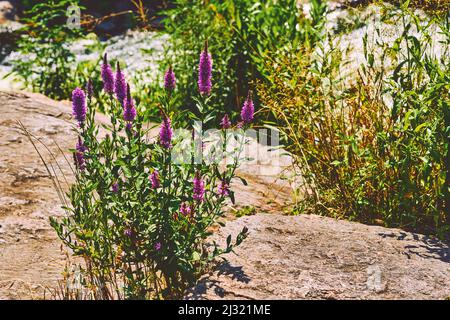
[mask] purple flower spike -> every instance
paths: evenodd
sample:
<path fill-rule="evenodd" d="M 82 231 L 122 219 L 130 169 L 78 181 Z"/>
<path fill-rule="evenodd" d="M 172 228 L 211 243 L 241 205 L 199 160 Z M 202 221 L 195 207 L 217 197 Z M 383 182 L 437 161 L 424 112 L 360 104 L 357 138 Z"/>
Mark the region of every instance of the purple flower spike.
<path fill-rule="evenodd" d="M 103 59 L 103 63 L 101 67 L 101 75 L 103 82 L 103 87 L 105 91 L 106 92 L 110 94 L 114 93 L 114 75 L 111 67 L 108 63 L 107 56 L 106 52 Z"/>
<path fill-rule="evenodd" d="M 124 230 L 124 235 L 127 237 L 131 238 L 133 235 L 133 233 L 131 229 L 128 228 Z"/>
<path fill-rule="evenodd" d="M 133 99 L 132 99 L 130 91 L 130 87 L 127 83 L 127 95 L 124 110 L 123 114 L 124 120 L 130 122 L 134 121 L 135 118 L 137 113 L 135 108 L 134 105 Z"/>
<path fill-rule="evenodd" d="M 89 79 L 86 85 L 86 89 L 87 95 L 90 101 L 91 98 L 92 99 L 94 91 L 93 84 L 92 80 L 90 79 Z"/>
<path fill-rule="evenodd" d="M 212 60 L 211 55 L 208 51 L 208 44 L 206 40 L 205 43 L 204 50 L 201 52 L 200 57 L 199 65 L 198 84 L 199 90 L 202 95 L 205 94 L 207 95 L 210 94 L 212 85 L 211 83 L 212 71 Z"/>
<path fill-rule="evenodd" d="M 254 105 L 252 99 L 252 94 L 250 90 L 248 94 L 248 95 L 243 105 L 241 112 L 241 118 L 244 124 L 247 124 L 253 121 L 254 117 Z"/>
<path fill-rule="evenodd" d="M 80 171 L 84 171 L 85 169 L 85 164 L 84 153 L 87 149 L 82 142 L 80 136 L 76 145 L 76 150 L 74 154 L 75 165 Z"/>
<path fill-rule="evenodd" d="M 168 70 L 166 72 L 164 76 L 164 86 L 167 91 L 171 91 L 175 89 L 176 83 L 176 78 L 171 65 Z"/>
<path fill-rule="evenodd" d="M 160 131 L 159 135 L 160 145 L 167 149 L 171 147 L 171 141 L 173 133 L 172 131 L 170 118 L 166 117 L 165 117 L 161 125 Z"/>
<path fill-rule="evenodd" d="M 113 193 L 118 193 L 119 191 L 119 186 L 118 182 L 117 182 L 113 183 L 113 184 L 111 188 Z"/>
<path fill-rule="evenodd" d="M 205 190 L 204 187 L 204 183 L 199 172 L 197 170 L 193 183 L 193 199 L 199 201 L 199 202 L 203 201 L 204 197 Z"/>
<path fill-rule="evenodd" d="M 225 197 L 229 195 L 229 184 L 225 181 L 222 180 L 218 186 L 218 187 L 217 191 L 220 196 L 225 196 Z"/>
<path fill-rule="evenodd" d="M 159 251 L 160 250 L 162 246 L 160 242 L 156 242 L 158 243 L 155 243 L 154 247 L 156 251 Z"/>
<path fill-rule="evenodd" d="M 86 118 L 86 98 L 85 94 L 83 90 L 77 87 L 77 88 L 73 90 L 72 95 L 72 97 L 73 115 L 78 122 L 80 126 L 82 125 Z"/>
<path fill-rule="evenodd" d="M 117 98 L 122 105 L 124 105 L 125 99 L 126 97 L 127 99 L 127 85 L 123 72 L 121 71 L 119 62 L 117 62 L 117 69 L 116 73 L 115 78 L 114 90 Z"/>
<path fill-rule="evenodd" d="M 85 162 L 83 153 L 77 151 L 74 155 L 75 160 L 75 164 L 78 169 L 83 172 L 85 169 Z"/>
<path fill-rule="evenodd" d="M 231 126 L 231 122 L 228 115 L 229 114 L 225 114 L 220 123 L 222 129 L 229 129 Z"/>
<path fill-rule="evenodd" d="M 180 212 L 183 216 L 187 217 L 187 216 L 191 215 L 192 211 L 191 207 L 185 202 L 183 202 L 180 207 Z"/>
<path fill-rule="evenodd" d="M 159 175 L 159 172 L 155 169 L 152 174 L 151 174 L 149 178 L 151 182 L 151 184 L 153 189 L 156 189 L 161 187 Z"/>
<path fill-rule="evenodd" d="M 87 151 L 87 148 L 82 141 L 80 137 L 78 137 L 78 141 L 76 146 L 76 150 L 80 152 L 84 152 Z"/>

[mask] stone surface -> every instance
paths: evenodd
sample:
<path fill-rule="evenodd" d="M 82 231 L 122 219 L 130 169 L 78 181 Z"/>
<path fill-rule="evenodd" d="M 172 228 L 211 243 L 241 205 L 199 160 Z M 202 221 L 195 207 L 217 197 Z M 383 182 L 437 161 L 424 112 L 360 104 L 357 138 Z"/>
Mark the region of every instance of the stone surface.
<path fill-rule="evenodd" d="M 58 147 L 65 151 L 65 157 L 71 159 L 68 149 L 74 147 L 75 136 L 71 119 L 69 102 L 56 102 L 38 94 L 0 91 L 0 165 L 0 299 L 41 298 L 50 293 L 49 289 L 54 288 L 64 269 L 65 261 L 64 250 L 60 250 L 60 243 L 49 223 L 49 216 L 63 215 L 59 199 L 46 170 L 33 146 L 19 128 L 18 121 L 20 120 L 29 132 L 39 137 L 49 150 L 37 143 L 39 149 L 47 163 L 52 165 L 58 174 L 61 183 L 67 187 L 63 174 L 69 184 L 72 179 L 71 170 L 65 158 Z"/>
<path fill-rule="evenodd" d="M 390 229 L 312 215 L 290 216 L 259 214 L 251 217 L 244 217 L 229 223 L 214 235 L 218 240 L 225 239 L 228 234 L 236 235 L 245 225 L 249 228 L 249 236 L 234 252 L 226 256 L 227 261 L 201 280 L 197 286 L 190 291 L 186 298 L 191 299 L 445 299 L 450 297 L 450 250 L 448 245 L 422 235 L 405 232 L 397 229 Z"/>

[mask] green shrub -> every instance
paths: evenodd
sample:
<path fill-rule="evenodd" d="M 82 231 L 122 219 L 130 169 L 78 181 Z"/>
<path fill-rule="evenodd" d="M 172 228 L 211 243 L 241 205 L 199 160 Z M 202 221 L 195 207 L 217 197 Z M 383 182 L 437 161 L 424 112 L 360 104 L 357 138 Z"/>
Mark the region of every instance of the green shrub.
<path fill-rule="evenodd" d="M 178 89 L 165 89 L 165 94 L 161 96 L 160 113 L 163 119 L 158 139 L 149 138 L 149 129 L 144 129 L 141 106 L 133 101 L 129 87 L 123 91 L 123 82 L 119 82 L 120 77 L 113 78 L 112 70 L 102 66 L 102 76 L 110 94 L 100 94 L 105 104 L 104 109 L 110 117 L 111 126 L 101 125 L 107 134 L 102 138 L 99 134 L 99 125 L 95 123 L 95 110 L 92 106 L 92 97 L 77 87 L 72 93 L 73 113 L 77 122 L 78 142 L 73 150 L 75 183 L 71 187 L 66 199 L 62 190 L 58 189 L 67 215 L 60 219 L 52 218 L 51 223 L 64 244 L 70 248 L 74 255 L 82 257 L 86 263 L 82 271 L 83 297 L 99 299 L 163 299 L 180 298 L 187 287 L 193 283 L 215 257 L 230 252 L 246 238 L 247 228 L 243 229 L 233 242 L 231 235 L 227 237 L 225 248 L 221 248 L 215 243 L 207 245 L 206 238 L 211 234 L 213 225 L 222 214 L 224 203 L 228 198 L 234 203 L 234 194 L 230 187 L 237 167 L 242 159 L 242 152 L 246 139 L 241 133 L 232 134 L 227 130 L 219 130 L 220 139 L 215 142 L 209 140 L 204 143 L 223 149 L 231 139 L 239 141 L 234 148 L 223 150 L 219 154 L 231 160 L 224 164 L 219 161 L 211 161 L 203 154 L 202 159 L 197 157 L 198 150 L 191 138 L 194 129 L 196 139 L 201 133 L 200 128 L 192 123 L 186 133 L 175 135 L 170 120 L 176 114 L 170 108 L 173 95 Z M 197 94 L 198 103 L 204 104 L 208 103 L 209 96 Z M 122 102 L 116 99 L 125 92 L 127 98 Z M 66 297 L 72 297 L 70 291 Z"/>
<path fill-rule="evenodd" d="M 449 52 L 449 18 L 425 21 L 403 7 L 383 17 L 383 21 L 395 23 L 402 28 L 400 36 L 391 43 L 369 42 L 368 37 L 364 37 L 364 52 L 366 61 L 359 70 L 356 83 L 348 85 L 349 80 L 340 75 L 345 64 L 342 53 L 334 43 L 335 38 L 327 38 L 313 50 L 302 48 L 286 58 L 280 58 L 278 64 L 266 64 L 270 74 L 270 84 L 261 84 L 258 90 L 262 103 L 278 125 L 287 147 L 294 155 L 304 182 L 298 207 L 310 212 L 374 223 L 382 220 L 386 226 L 393 226 L 441 235 L 448 234 L 450 215 L 449 183 L 450 179 L 449 142 L 450 133 L 449 110 L 450 67 Z M 439 61 L 434 55 L 431 32 L 440 32 L 445 40 L 441 45 L 445 49 Z"/>

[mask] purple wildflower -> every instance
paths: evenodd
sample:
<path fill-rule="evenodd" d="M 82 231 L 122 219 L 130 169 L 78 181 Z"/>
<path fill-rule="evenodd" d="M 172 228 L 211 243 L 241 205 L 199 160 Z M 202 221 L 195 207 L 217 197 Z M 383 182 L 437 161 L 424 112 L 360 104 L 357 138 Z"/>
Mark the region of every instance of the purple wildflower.
<path fill-rule="evenodd" d="M 117 98 L 122 105 L 124 105 L 125 99 L 126 97 L 127 99 L 127 85 L 123 72 L 121 71 L 119 62 L 117 62 L 117 68 L 115 77 L 114 90 Z"/>
<path fill-rule="evenodd" d="M 219 183 L 217 191 L 220 196 L 225 196 L 225 197 L 229 195 L 229 184 L 225 181 L 223 180 Z"/>
<path fill-rule="evenodd" d="M 77 87 L 77 88 L 73 90 L 72 95 L 72 97 L 73 115 L 78 122 L 80 126 L 82 125 L 86 118 L 86 98 L 85 94 L 83 90 Z"/>
<path fill-rule="evenodd" d="M 94 92 L 93 83 L 91 79 L 89 77 L 89 79 L 86 85 L 86 89 L 87 95 L 90 101 L 91 98 L 92 99 L 93 94 Z"/>
<path fill-rule="evenodd" d="M 197 170 L 193 183 L 193 199 L 199 201 L 203 201 L 204 197 L 205 190 L 204 187 L 204 183 L 199 172 Z"/>
<path fill-rule="evenodd" d="M 103 63 L 101 67 L 101 75 L 105 92 L 112 94 L 114 91 L 114 75 L 111 67 L 108 63 L 107 56 L 106 52 L 103 59 Z"/>
<path fill-rule="evenodd" d="M 124 230 L 124 235 L 130 238 L 133 236 L 133 233 L 131 229 L 129 228 L 128 228 Z"/>
<path fill-rule="evenodd" d="M 159 242 L 155 243 L 154 247 L 156 251 L 159 251 L 161 248 L 161 244 L 162 243 Z"/>
<path fill-rule="evenodd" d="M 180 207 L 180 212 L 183 216 L 187 217 L 187 216 L 191 215 L 192 211 L 191 207 L 185 202 L 183 202 Z"/>
<path fill-rule="evenodd" d="M 228 115 L 229 114 L 225 114 L 220 123 L 222 129 L 229 129 L 231 126 L 231 122 Z"/>
<path fill-rule="evenodd" d="M 127 83 L 127 95 L 124 109 L 123 114 L 124 120 L 130 122 L 134 121 L 134 120 L 136 116 L 136 109 L 135 109 L 133 100 L 131 96 L 130 89 L 130 87 Z"/>
<path fill-rule="evenodd" d="M 84 152 L 87 151 L 87 148 L 82 141 L 80 137 L 78 137 L 78 141 L 76 146 L 76 150 L 80 152 Z"/>
<path fill-rule="evenodd" d="M 164 86 L 166 90 L 171 91 L 175 89 L 176 83 L 176 78 L 171 65 L 168 70 L 166 72 L 164 76 Z"/>
<path fill-rule="evenodd" d="M 119 186 L 118 182 L 117 182 L 113 183 L 113 184 L 111 188 L 113 193 L 118 193 L 119 191 Z"/>
<path fill-rule="evenodd" d="M 210 94 L 212 85 L 211 83 L 212 71 L 212 60 L 211 55 L 208 51 L 208 44 L 206 40 L 205 42 L 204 50 L 203 50 L 200 55 L 199 67 L 198 80 L 198 84 L 199 90 L 201 94 Z"/>
<path fill-rule="evenodd" d="M 80 171 L 84 171 L 85 169 L 85 162 L 83 153 L 76 151 L 74 154 L 75 165 Z"/>
<path fill-rule="evenodd" d="M 152 173 L 149 178 L 151 182 L 152 188 L 155 189 L 159 188 L 161 185 L 160 183 L 159 172 L 155 169 Z"/>
<path fill-rule="evenodd" d="M 248 95 L 243 105 L 241 112 L 241 118 L 244 124 L 250 123 L 253 120 L 254 116 L 254 105 L 252 100 L 251 91 L 249 91 Z"/>
<path fill-rule="evenodd" d="M 80 171 L 84 171 L 85 169 L 85 164 L 84 153 L 87 149 L 82 142 L 80 136 L 76 145 L 76 150 L 74 154 L 75 165 Z"/>
<path fill-rule="evenodd" d="M 165 117 L 161 125 L 159 136 L 160 143 L 163 147 L 167 149 L 171 147 L 171 141 L 173 132 L 172 131 L 170 118 L 166 117 Z"/>

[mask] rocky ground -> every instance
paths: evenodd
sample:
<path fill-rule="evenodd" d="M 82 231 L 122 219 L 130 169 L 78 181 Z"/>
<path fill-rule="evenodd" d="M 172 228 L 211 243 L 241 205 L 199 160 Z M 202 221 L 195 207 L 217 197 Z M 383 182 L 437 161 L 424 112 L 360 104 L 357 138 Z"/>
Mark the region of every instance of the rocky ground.
<path fill-rule="evenodd" d="M 62 213 L 57 195 L 54 191 L 48 175 L 32 146 L 21 132 L 16 121 L 20 120 L 34 134 L 40 136 L 45 144 L 52 145 L 54 140 L 58 142 L 62 148 L 68 148 L 70 141 L 66 137 L 71 135 L 69 118 L 61 104 L 56 103 L 39 95 L 31 95 L 0 92 L 0 135 L 2 139 L 0 143 L 0 255 L 0 298 L 6 299 L 25 298 L 39 298 L 43 295 L 44 287 L 54 285 L 52 281 L 60 277 L 65 261 L 54 234 L 50 228 L 48 219 L 49 215 L 58 215 Z M 56 147 L 52 146 L 52 151 L 57 153 Z"/>
<path fill-rule="evenodd" d="M 30 132 L 40 138 L 53 154 L 70 183 L 71 177 L 69 168 L 57 145 L 64 150 L 73 147 L 73 132 L 67 105 L 55 102 L 40 95 L 19 93 L 0 92 L 0 134 L 2 138 L 0 145 L 0 298 L 5 299 L 28 298 L 42 298 L 46 287 L 54 287 L 56 279 L 60 279 L 64 266 L 64 254 L 49 224 L 49 216 L 57 216 L 64 213 L 60 208 L 60 202 L 47 172 L 34 148 L 20 129 L 18 123 L 19 119 Z M 43 146 L 37 143 L 46 160 L 53 165 L 58 174 L 63 176 Z"/>
<path fill-rule="evenodd" d="M 448 245 L 417 234 L 315 216 L 285 216 L 281 214 L 290 200 L 289 184 L 277 178 L 285 166 L 289 164 L 289 158 L 282 157 L 276 170 L 276 157 L 263 147 L 252 144 L 251 151 L 259 150 L 260 156 L 257 162 L 243 166 L 240 172 L 249 182 L 248 187 L 238 182 L 234 186 L 239 206 L 228 209 L 228 223 L 216 233 L 215 238 L 223 240 L 228 233 L 235 234 L 245 225 L 251 230 L 249 236 L 235 253 L 227 256 L 228 261 L 203 279 L 186 297 L 190 299 L 227 299 L 234 298 L 263 299 L 270 298 L 293 299 L 342 299 L 346 298 L 369 299 L 407 299 L 444 299 L 450 296 L 450 251 Z M 0 247 L 0 299 L 36 299 L 49 298 L 61 277 L 66 261 L 65 252 L 49 224 L 49 216 L 63 215 L 58 196 L 52 185 L 50 177 L 33 146 L 18 126 L 18 120 L 54 154 L 54 159 L 42 145 L 38 147 L 48 164 L 58 173 L 62 187 L 66 185 L 62 173 L 71 181 L 71 170 L 65 158 L 71 158 L 67 150 L 72 147 L 75 141 L 69 103 L 56 102 L 37 94 L 14 92 L 0 92 Z M 255 207 L 256 215 L 237 218 L 231 213 L 246 205 Z M 107 122 L 102 116 L 97 121 Z M 65 150 L 65 156 L 58 149 Z"/>

